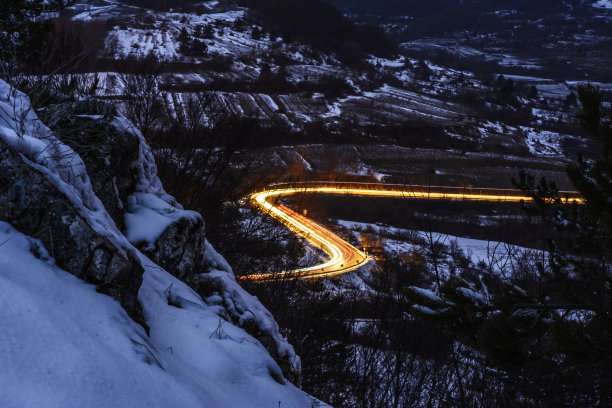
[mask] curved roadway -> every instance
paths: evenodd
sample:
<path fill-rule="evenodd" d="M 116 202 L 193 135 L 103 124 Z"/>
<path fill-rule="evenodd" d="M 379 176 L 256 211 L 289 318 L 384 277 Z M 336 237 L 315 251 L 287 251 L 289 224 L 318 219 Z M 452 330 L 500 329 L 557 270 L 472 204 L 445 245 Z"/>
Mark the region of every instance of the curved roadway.
<path fill-rule="evenodd" d="M 254 193 L 250 196 L 251 203 L 257 208 L 281 222 L 295 233 L 326 253 L 329 259 L 321 264 L 283 272 L 246 275 L 240 278 L 259 281 L 268 281 L 285 278 L 315 278 L 332 276 L 352 271 L 366 264 L 371 260 L 369 256 L 324 227 L 301 215 L 280 203 L 280 198 L 299 193 L 368 196 L 419 199 L 432 199 L 501 202 L 511 202 L 530 201 L 531 197 L 525 196 L 520 190 L 484 188 L 480 189 L 436 186 L 396 185 L 377 183 L 354 183 L 305 182 L 299 183 L 271 185 L 267 190 Z M 567 202 L 583 203 L 583 199 L 575 192 L 560 192 Z"/>

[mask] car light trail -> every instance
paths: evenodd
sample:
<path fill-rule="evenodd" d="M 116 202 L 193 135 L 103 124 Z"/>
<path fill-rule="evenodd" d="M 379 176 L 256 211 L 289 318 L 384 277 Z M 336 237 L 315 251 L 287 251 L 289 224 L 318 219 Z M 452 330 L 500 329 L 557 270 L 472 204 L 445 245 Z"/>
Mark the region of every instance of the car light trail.
<path fill-rule="evenodd" d="M 316 278 L 333 276 L 352 271 L 368 263 L 372 258 L 324 227 L 299 214 L 280 203 L 280 198 L 298 193 L 390 197 L 412 199 L 432 199 L 497 202 L 510 202 L 531 201 L 532 199 L 518 190 L 483 188 L 483 189 L 448 187 L 439 186 L 397 185 L 366 183 L 315 183 L 305 182 L 286 185 L 277 185 L 268 190 L 254 193 L 250 196 L 250 201 L 256 208 L 278 220 L 292 231 L 323 251 L 328 255 L 329 259 L 323 263 L 313 266 L 283 272 L 246 275 L 239 278 L 257 281 L 268 281 L 285 278 Z M 564 201 L 581 204 L 585 201 L 575 192 L 559 192 L 566 197 Z"/>

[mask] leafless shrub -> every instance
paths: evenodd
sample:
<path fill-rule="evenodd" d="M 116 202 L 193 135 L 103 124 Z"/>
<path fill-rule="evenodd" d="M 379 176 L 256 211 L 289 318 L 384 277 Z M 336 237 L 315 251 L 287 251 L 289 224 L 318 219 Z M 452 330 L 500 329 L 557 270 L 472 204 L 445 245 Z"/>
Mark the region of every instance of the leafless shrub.
<path fill-rule="evenodd" d="M 109 28 L 105 22 L 96 20 L 88 21 L 74 21 L 67 17 L 59 17 L 51 21 L 54 27 L 47 37 L 41 59 L 41 73 L 46 74 L 54 73 L 55 74 L 65 75 L 94 71 L 99 51 L 104 48 L 104 44 Z"/>
<path fill-rule="evenodd" d="M 160 127 L 163 111 L 162 94 L 159 89 L 159 83 L 161 76 L 162 68 L 156 60 L 154 56 L 150 56 L 140 62 L 138 72 L 134 73 L 120 73 L 118 79 L 119 88 L 123 96 L 123 109 L 126 117 L 133 122 L 146 138 L 150 130 Z"/>

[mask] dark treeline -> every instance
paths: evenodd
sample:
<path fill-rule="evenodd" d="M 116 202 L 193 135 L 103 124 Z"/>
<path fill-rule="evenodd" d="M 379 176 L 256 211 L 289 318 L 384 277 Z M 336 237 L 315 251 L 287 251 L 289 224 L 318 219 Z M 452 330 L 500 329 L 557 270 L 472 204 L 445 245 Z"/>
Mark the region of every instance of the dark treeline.
<path fill-rule="evenodd" d="M 194 0 L 125 0 L 125 2 L 133 5 L 145 8 L 156 10 L 165 11 L 171 9 L 179 9 L 192 6 L 198 2 Z"/>
<path fill-rule="evenodd" d="M 323 0 L 295 0 L 291 1 L 279 0 L 255 0 L 253 1 L 243 1 L 244 5 L 251 8 L 251 15 L 265 27 L 276 32 L 287 40 L 296 40 L 305 42 L 321 50 L 335 52 L 345 62 L 351 63 L 359 60 L 361 53 L 365 52 L 383 56 L 388 55 L 394 51 L 395 47 L 380 28 L 374 25 L 358 25 L 343 16 L 341 12 L 329 3 Z"/>
<path fill-rule="evenodd" d="M 407 230 L 421 230 L 429 228 L 439 233 L 493 241 L 499 241 L 530 248 L 541 248 L 544 244 L 548 233 L 547 226 L 536 220 L 526 217 L 517 203 L 496 204 L 477 202 L 413 200 L 381 198 L 318 196 L 309 196 L 307 208 L 309 216 L 321 222 L 325 222 L 329 219 L 348 220 L 374 224 L 380 223 Z M 488 218 L 487 226 L 483 227 L 483 219 Z M 427 224 L 423 223 L 425 213 L 427 217 Z"/>
<path fill-rule="evenodd" d="M 401 15 L 422 16 L 452 12 L 483 12 L 497 10 L 517 10 L 521 12 L 547 12 L 563 10 L 566 6 L 563 3 L 556 0 L 544 0 L 537 2 L 526 0 L 434 0 L 427 1 L 409 0 L 382 0 L 374 2 L 366 0 L 331 0 L 332 3 L 340 7 L 352 10 L 359 13 L 368 13 L 392 15 L 396 16 Z"/>
<path fill-rule="evenodd" d="M 590 16 L 593 12 L 590 4 L 582 4 L 578 1 L 564 2 L 549 0 L 536 2 L 520 0 L 494 0 L 490 1 L 480 0 L 445 0 L 419 1 L 385 0 L 375 2 L 364 0 L 330 0 L 338 8 L 360 16 L 360 19 L 377 21 L 378 18 L 391 19 L 401 16 L 408 16 L 413 19 L 406 22 L 407 29 L 399 39 L 405 41 L 421 37 L 465 30 L 477 32 L 500 32 L 506 30 L 520 34 L 526 28 L 517 26 L 516 22 L 520 20 L 533 22 L 537 20 L 540 24 L 529 24 L 528 30 L 537 30 L 543 27 L 568 27 L 575 25 L 575 20 L 566 18 L 568 13 L 577 16 Z M 597 21 L 589 19 L 590 28 L 603 32 L 609 32 L 609 23 L 604 19 Z M 512 10 L 513 14 L 504 16 L 499 10 Z M 529 40 L 535 39 L 527 36 Z"/>
<path fill-rule="evenodd" d="M 411 317 L 410 304 L 402 294 L 406 287 L 413 285 L 428 285 L 432 283 L 434 272 L 429 257 L 440 258 L 445 250 L 442 245 L 433 244 L 431 252 L 425 247 L 413 253 L 412 259 L 380 261 L 365 281 L 372 291 L 364 292 L 335 280 L 327 283 L 320 281 L 283 281 L 262 285 L 248 285 L 247 289 L 265 303 L 276 318 L 288 338 L 302 358 L 304 390 L 338 407 L 458 407 L 514 406 L 517 394 L 506 386 L 496 373 L 491 371 L 476 350 L 459 345 L 442 327 Z M 454 254 L 458 272 L 469 272 L 469 262 L 460 254 Z M 329 292 L 328 287 L 339 284 L 343 290 Z"/>

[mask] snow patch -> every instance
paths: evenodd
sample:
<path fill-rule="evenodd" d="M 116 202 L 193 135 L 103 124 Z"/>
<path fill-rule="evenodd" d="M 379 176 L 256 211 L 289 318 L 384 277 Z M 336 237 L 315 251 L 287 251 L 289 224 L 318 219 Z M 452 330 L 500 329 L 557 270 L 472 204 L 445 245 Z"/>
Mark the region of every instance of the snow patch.
<path fill-rule="evenodd" d="M 139 138 L 139 155 L 137 160 L 130 165 L 130 170 L 136 178 L 135 192 L 127 198 L 127 210 L 125 214 L 126 237 L 133 244 L 145 242 L 153 245 L 162 233 L 172 224 L 182 219 L 188 219 L 194 222 L 201 222 L 201 217 L 197 212 L 184 210 L 174 197 L 167 194 L 164 190 L 162 184 L 157 175 L 157 169 L 152 152 L 141 133 L 123 116 L 116 116 L 112 123 L 118 131 L 129 133 Z"/>
<path fill-rule="evenodd" d="M 612 0 L 599 0 L 593 4 L 593 7 L 600 8 L 608 9 L 612 9 Z"/>

